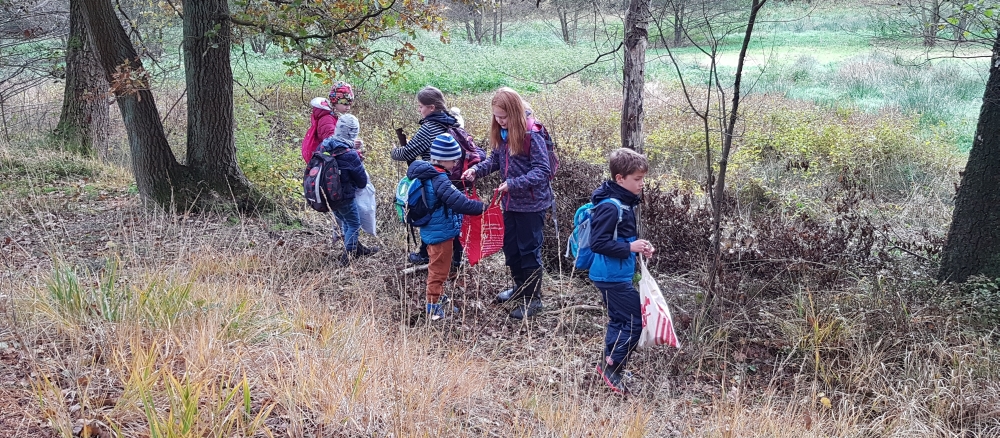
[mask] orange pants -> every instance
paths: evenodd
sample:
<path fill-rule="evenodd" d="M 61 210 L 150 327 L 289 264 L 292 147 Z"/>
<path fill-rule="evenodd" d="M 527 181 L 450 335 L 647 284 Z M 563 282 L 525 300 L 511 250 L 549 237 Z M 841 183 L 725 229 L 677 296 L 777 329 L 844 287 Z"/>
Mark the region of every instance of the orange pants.
<path fill-rule="evenodd" d="M 426 298 L 428 303 L 437 303 L 439 298 L 443 292 L 443 286 L 450 272 L 453 252 L 453 241 L 451 239 L 437 244 L 426 245 L 429 257 Z"/>

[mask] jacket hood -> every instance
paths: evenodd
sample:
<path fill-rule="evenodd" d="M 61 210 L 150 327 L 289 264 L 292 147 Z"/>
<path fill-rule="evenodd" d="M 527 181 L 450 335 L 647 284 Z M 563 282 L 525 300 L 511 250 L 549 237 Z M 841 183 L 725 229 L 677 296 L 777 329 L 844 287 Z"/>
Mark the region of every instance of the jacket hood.
<path fill-rule="evenodd" d="M 408 169 L 406 176 L 412 180 L 421 179 L 421 180 L 434 178 L 436 176 L 440 173 L 436 167 L 430 163 L 422 160 L 417 160 L 412 163 Z"/>
<path fill-rule="evenodd" d="M 639 205 L 640 197 L 632 193 L 613 181 L 607 180 L 592 193 L 591 202 L 595 205 L 604 199 L 613 198 L 620 200 L 625 205 L 632 206 Z"/>
<path fill-rule="evenodd" d="M 332 115 L 332 113 L 330 109 L 324 108 L 319 108 L 313 107 L 312 110 L 312 117 L 315 121 L 316 120 L 325 115 Z"/>
<path fill-rule="evenodd" d="M 353 148 L 354 142 L 343 139 L 339 137 L 330 137 L 322 141 L 322 147 L 326 149 L 331 151 L 335 149 L 340 147 Z"/>
<path fill-rule="evenodd" d="M 419 121 L 420 124 L 430 121 L 435 122 L 447 127 L 457 126 L 458 124 L 455 118 L 444 111 L 435 111 Z"/>

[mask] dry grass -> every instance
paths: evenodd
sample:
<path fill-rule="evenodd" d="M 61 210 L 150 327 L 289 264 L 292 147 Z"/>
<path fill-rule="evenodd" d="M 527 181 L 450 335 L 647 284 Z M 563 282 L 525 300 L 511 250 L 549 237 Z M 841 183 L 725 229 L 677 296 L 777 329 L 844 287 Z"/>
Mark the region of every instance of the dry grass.
<path fill-rule="evenodd" d="M 994 330 L 967 322 L 975 309 L 948 308 L 958 289 L 927 282 L 928 266 L 900 261 L 900 269 L 850 277 L 819 289 L 803 271 L 777 277 L 785 293 L 760 293 L 771 286 L 748 284 L 738 302 L 728 303 L 719 323 L 693 318 L 702 292 L 693 273 L 658 278 L 674 308 L 684 349 L 639 351 L 633 364 L 635 394 L 624 399 L 610 394 L 592 371 L 602 345 L 604 316 L 586 307 L 600 305 L 595 289 L 576 278 L 546 278 L 547 313 L 528 324 L 511 323 L 490 298 L 508 281 L 497 256 L 466 272 L 448 288 L 462 312 L 449 321 L 430 324 L 422 315 L 423 277 L 396 273 L 406 252 L 405 231 L 388 216 L 380 216 L 382 253 L 345 269 L 334 267 L 328 218 L 303 214 L 303 225 L 288 230 L 255 218 L 205 215 L 170 216 L 144 209 L 130 190 L 129 174 L 118 167 L 16 145 L 0 146 L 0 263 L 0 430 L 11 436 L 326 436 L 627 436 L 784 437 L 901 436 L 982 437 L 1000 435 L 1000 351 Z M 610 98 L 567 84 L 556 92 L 529 97 L 570 154 L 597 160 L 594 138 L 612 138 L 617 130 L 607 114 L 589 111 L 584 103 Z M 407 103 L 360 110 L 380 193 L 391 193 L 398 166 L 378 156 L 389 146 L 391 126 L 401 126 L 413 110 Z M 894 200 L 887 221 L 923 211 L 921 226 L 935 230 L 945 209 L 938 197 L 948 169 L 926 171 L 939 176 L 913 185 L 912 196 Z M 460 96 L 451 101 L 462 108 L 473 132 L 482 136 L 486 96 Z M 788 193 L 809 189 L 822 175 L 790 172 L 775 180 Z M 663 116 L 650 124 L 661 131 L 687 116 L 651 104 Z M 298 131 L 282 119 L 280 99 L 274 103 L 273 135 Z M 747 175 L 767 169 L 746 164 Z"/>

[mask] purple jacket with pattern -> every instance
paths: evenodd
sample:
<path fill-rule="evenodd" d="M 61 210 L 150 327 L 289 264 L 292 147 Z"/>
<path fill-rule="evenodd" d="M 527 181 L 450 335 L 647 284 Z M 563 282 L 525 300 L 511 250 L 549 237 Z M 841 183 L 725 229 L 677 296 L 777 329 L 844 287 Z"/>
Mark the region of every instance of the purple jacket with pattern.
<path fill-rule="evenodd" d="M 500 170 L 503 180 L 507 182 L 509 190 L 502 198 L 504 210 L 515 212 L 539 212 L 548 209 L 552 204 L 554 200 L 550 184 L 550 170 L 548 156 L 544 140 L 538 132 L 529 132 L 531 141 L 528 155 L 510 155 L 508 143 L 505 139 L 487 158 L 475 167 L 477 179 L 483 177 Z"/>

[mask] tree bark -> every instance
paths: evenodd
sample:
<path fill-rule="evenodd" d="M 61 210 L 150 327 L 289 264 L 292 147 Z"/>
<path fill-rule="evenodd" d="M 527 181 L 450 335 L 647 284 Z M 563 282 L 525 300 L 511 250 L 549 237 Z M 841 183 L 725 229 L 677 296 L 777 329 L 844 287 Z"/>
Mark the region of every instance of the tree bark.
<path fill-rule="evenodd" d="M 647 28 L 650 17 L 649 6 L 651 0 L 630 0 L 625 20 L 625 55 L 623 84 L 624 88 L 624 97 L 621 124 L 621 134 L 623 147 L 642 152 L 643 148 L 643 101 L 645 54 L 648 42 L 648 32 Z"/>
<path fill-rule="evenodd" d="M 252 207 L 256 202 L 253 198 L 259 198 L 237 164 L 234 131 L 233 98 L 233 77 L 230 59 L 232 34 L 227 0 L 185 0 L 183 22 L 185 75 L 187 90 L 187 166 L 194 177 L 202 184 L 207 184 L 211 191 L 235 201 L 242 210 Z"/>
<path fill-rule="evenodd" d="M 109 108 L 105 95 L 109 88 L 104 72 L 95 52 L 93 43 L 84 13 L 83 0 L 70 0 L 70 34 L 67 42 L 66 59 L 66 79 L 63 103 L 59 121 L 53 133 L 66 150 L 91 156 L 106 149 L 110 133 L 110 123 Z"/>
<path fill-rule="evenodd" d="M 673 41 L 675 46 L 680 46 L 683 42 L 684 32 L 685 5 L 683 0 L 678 0 L 673 3 L 674 20 L 673 25 Z"/>
<path fill-rule="evenodd" d="M 184 207 L 187 203 L 187 197 L 182 192 L 175 192 L 172 185 L 185 182 L 188 178 L 183 166 L 179 165 L 168 144 L 149 84 L 148 77 L 137 54 L 113 9 L 109 0 L 83 0 L 84 11 L 98 57 L 116 99 L 128 136 L 133 172 L 139 192 L 143 199 L 165 207 L 177 206 Z"/>
<path fill-rule="evenodd" d="M 986 86 L 976 132 L 965 170 L 956 196 L 955 207 L 946 243 L 942 254 L 941 265 L 938 275 L 940 280 L 963 282 L 970 276 L 980 274 L 995 278 L 1000 277 L 1000 127 L 1000 55 L 1000 34 L 993 45 L 989 77 Z"/>
<path fill-rule="evenodd" d="M 709 289 L 714 296 L 715 285 L 721 261 L 721 248 L 720 244 L 721 228 L 721 218 L 726 214 L 724 198 L 728 164 L 739 115 L 739 105 L 741 101 L 741 80 L 746 56 L 759 10 L 763 7 L 767 0 L 752 0 L 751 9 L 740 52 L 738 56 L 733 87 L 733 95 L 731 101 L 731 108 L 724 128 L 722 147 L 718 163 L 718 175 L 713 188 L 715 194 L 712 198 L 713 208 L 713 235 L 712 239 L 713 253 L 713 262 L 709 282 Z M 706 303 L 710 303 L 711 300 L 706 299 Z"/>

